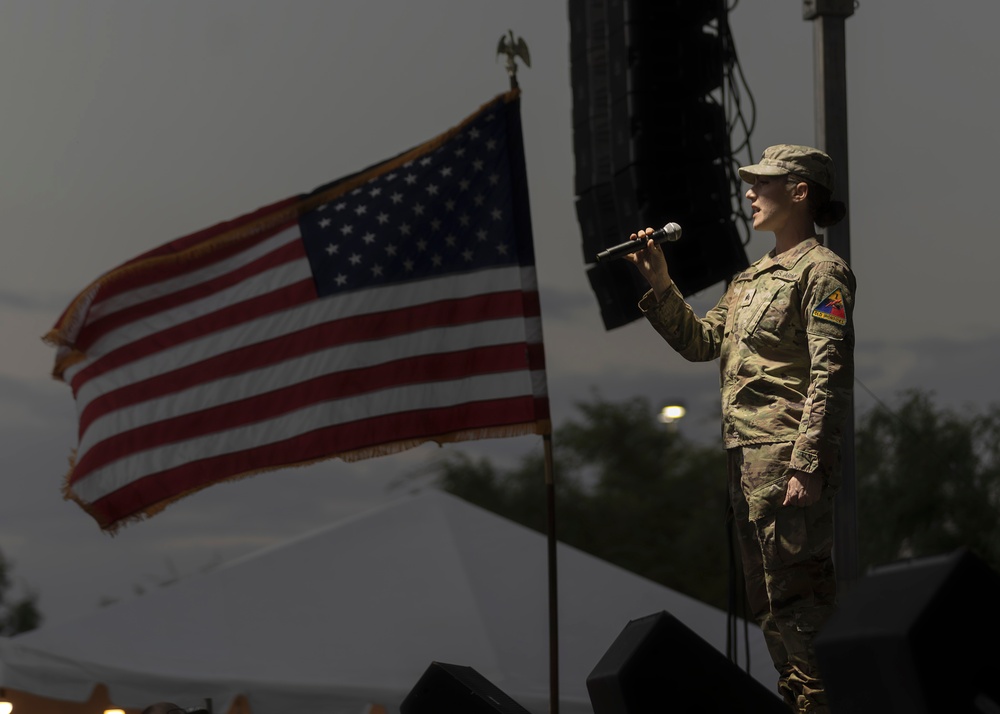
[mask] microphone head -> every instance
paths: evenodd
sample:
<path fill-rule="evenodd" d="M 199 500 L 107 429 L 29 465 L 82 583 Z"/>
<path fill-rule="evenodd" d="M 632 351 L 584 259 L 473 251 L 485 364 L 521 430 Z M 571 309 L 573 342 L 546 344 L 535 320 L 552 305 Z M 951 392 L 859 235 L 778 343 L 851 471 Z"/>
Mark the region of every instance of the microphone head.
<path fill-rule="evenodd" d="M 682 230 L 680 225 L 674 222 L 670 222 L 664 225 L 662 229 L 666 235 L 666 240 L 672 242 L 681 238 Z"/>

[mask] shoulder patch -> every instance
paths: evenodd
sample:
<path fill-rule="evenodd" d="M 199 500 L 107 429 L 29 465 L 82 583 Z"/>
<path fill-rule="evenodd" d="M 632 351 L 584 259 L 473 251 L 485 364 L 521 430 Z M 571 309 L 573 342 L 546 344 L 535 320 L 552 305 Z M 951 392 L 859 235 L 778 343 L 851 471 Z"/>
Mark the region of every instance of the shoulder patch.
<path fill-rule="evenodd" d="M 847 320 L 841 290 L 837 289 L 825 298 L 812 312 L 812 316 L 818 319 L 827 321 L 842 326 L 846 324 Z"/>

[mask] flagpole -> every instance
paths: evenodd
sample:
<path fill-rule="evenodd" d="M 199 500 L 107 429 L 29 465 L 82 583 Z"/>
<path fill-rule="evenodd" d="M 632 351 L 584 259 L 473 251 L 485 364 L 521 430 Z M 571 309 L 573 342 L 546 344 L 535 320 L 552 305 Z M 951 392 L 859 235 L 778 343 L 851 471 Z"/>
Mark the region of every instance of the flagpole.
<path fill-rule="evenodd" d="M 558 640 L 558 595 L 555 481 L 551 433 L 543 434 L 546 498 L 548 585 L 549 650 L 550 701 L 549 714 L 559 714 L 559 663 Z M 509 30 L 507 35 L 501 35 L 497 48 L 497 56 L 505 55 L 511 90 L 518 90 L 516 58 L 520 58 L 526 66 L 530 67 L 530 56 L 528 48 L 523 38 L 515 38 L 513 31 Z"/>
<path fill-rule="evenodd" d="M 551 434 L 543 435 L 547 510 L 548 570 L 549 614 L 550 670 L 550 714 L 558 714 L 559 708 L 558 626 L 558 598 L 556 538 L 555 515 L 555 485 Z"/>

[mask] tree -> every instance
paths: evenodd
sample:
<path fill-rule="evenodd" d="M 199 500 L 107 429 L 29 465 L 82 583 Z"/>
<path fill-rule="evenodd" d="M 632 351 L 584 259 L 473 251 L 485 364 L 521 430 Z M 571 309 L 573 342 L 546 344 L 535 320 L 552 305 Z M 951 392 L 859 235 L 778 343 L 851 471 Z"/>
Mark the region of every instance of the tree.
<path fill-rule="evenodd" d="M 596 397 L 576 405 L 582 417 L 560 426 L 553 436 L 559 540 L 719 608 L 728 607 L 728 584 L 743 592 L 738 556 L 731 565 L 725 520 L 728 504 L 725 455 L 722 447 L 698 445 L 660 426 L 648 401 L 639 397 L 615 404 Z M 910 391 L 895 414 L 881 407 L 862 416 L 856 431 L 857 482 L 862 569 L 902 558 L 938 554 L 966 546 L 996 570 L 1000 563 L 1000 407 L 960 414 L 934 407 L 930 395 Z M 437 466 L 436 482 L 443 489 L 508 518 L 545 533 L 547 523 L 541 448 L 511 470 L 501 470 L 485 459 L 475 461 L 457 452 Z"/>
<path fill-rule="evenodd" d="M 722 607 L 726 601 L 726 581 L 729 561 L 725 523 L 727 504 L 725 455 L 720 448 L 699 446 L 659 423 L 648 401 L 640 397 L 614 404 L 594 395 L 593 400 L 576 404 L 584 419 L 560 426 L 553 436 L 557 509 L 557 538 L 566 543 L 684 593 Z M 547 529 L 543 454 L 528 454 L 517 467 L 503 472 L 486 459 L 475 461 L 458 452 L 437 466 L 436 483 L 446 491 L 541 532 Z"/>
<path fill-rule="evenodd" d="M 36 628 L 41 624 L 42 616 L 36 605 L 37 596 L 31 591 L 21 598 L 11 599 L 10 592 L 12 584 L 10 574 L 11 566 L 8 560 L 0 552 L 0 635 L 10 636 L 29 631 Z"/>
<path fill-rule="evenodd" d="M 882 407 L 871 410 L 860 422 L 856 437 L 860 558 L 863 569 L 903 558 L 941 554 L 966 546 L 993 568 L 1000 570 L 1000 407 L 994 405 L 981 412 L 971 410 L 961 413 L 935 408 L 929 394 L 912 390 L 904 394 L 901 406 L 894 412 Z"/>

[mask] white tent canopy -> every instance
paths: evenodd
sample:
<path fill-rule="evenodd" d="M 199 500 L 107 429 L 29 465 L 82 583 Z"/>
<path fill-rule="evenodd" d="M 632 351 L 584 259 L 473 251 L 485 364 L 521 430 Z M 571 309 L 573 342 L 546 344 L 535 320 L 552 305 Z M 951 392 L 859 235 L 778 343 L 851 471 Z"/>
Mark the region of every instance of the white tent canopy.
<path fill-rule="evenodd" d="M 371 702 L 394 712 L 432 661 L 471 666 L 529 711 L 547 712 L 549 697 L 547 550 L 544 536 L 449 495 L 430 490 L 374 510 L 78 620 L 0 641 L 0 685 L 52 698 L 78 701 L 87 699 L 96 684 L 105 683 L 116 706 L 141 707 L 162 699 L 189 705 L 210 697 L 222 713 L 239 694 L 245 696 L 254 714 L 358 714 Z M 567 714 L 592 712 L 585 679 L 629 621 L 664 609 L 722 652 L 726 645 L 725 613 L 560 543 L 558 549 L 560 709 Z M 758 628 L 750 627 L 752 674 L 771 690 L 776 677 Z"/>

